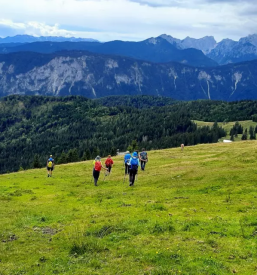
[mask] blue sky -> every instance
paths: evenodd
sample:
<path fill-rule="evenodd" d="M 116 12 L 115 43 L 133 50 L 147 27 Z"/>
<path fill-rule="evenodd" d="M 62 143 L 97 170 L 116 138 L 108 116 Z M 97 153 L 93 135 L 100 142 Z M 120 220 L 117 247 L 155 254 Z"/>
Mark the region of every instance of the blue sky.
<path fill-rule="evenodd" d="M 151 37 L 155 37 L 165 33 L 177 38 L 183 39 L 187 36 L 198 38 L 208 35 L 212 35 L 219 41 L 224 38 L 238 39 L 249 34 L 257 33 L 257 9 L 256 0 L 171 0 L 0 0 L 0 37 L 11 36 L 18 34 L 63 36 L 71 36 L 93 38 L 102 41 L 108 41 L 117 39 L 122 40 L 139 41 Z"/>

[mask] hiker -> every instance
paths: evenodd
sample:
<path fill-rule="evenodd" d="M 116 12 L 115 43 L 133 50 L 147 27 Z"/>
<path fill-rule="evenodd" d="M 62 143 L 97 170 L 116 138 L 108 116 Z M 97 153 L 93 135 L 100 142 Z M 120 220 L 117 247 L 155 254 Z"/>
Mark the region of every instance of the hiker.
<path fill-rule="evenodd" d="M 47 166 L 46 164 L 47 167 L 48 177 L 52 177 L 52 172 L 54 168 L 54 158 L 53 160 L 52 155 L 50 155 L 50 157 L 47 161 Z"/>
<path fill-rule="evenodd" d="M 148 161 L 148 157 L 147 153 L 143 147 L 141 154 L 140 152 L 140 154 L 139 158 L 141 163 L 141 170 L 143 171 L 145 170 L 145 166 Z"/>
<path fill-rule="evenodd" d="M 185 150 L 184 149 L 184 144 L 181 144 L 181 151 Z"/>
<path fill-rule="evenodd" d="M 124 158 L 125 170 L 125 175 L 129 174 L 129 165 L 128 164 L 131 158 L 131 155 L 129 151 L 126 151 Z"/>
<path fill-rule="evenodd" d="M 105 162 L 105 165 L 108 170 L 109 174 L 110 175 L 112 167 L 114 163 L 112 159 L 111 160 L 111 155 L 109 155 Z"/>
<path fill-rule="evenodd" d="M 130 182 L 129 186 L 133 186 L 134 184 L 136 175 L 137 175 L 139 163 L 138 155 L 135 151 L 132 155 L 132 158 L 130 158 L 129 165 L 130 166 L 129 171 L 129 182 Z"/>
<path fill-rule="evenodd" d="M 94 183 L 95 186 L 98 186 L 97 183 L 98 180 L 100 175 L 100 172 L 102 168 L 106 170 L 107 172 L 108 170 L 108 169 L 102 166 L 100 155 L 99 157 L 98 155 L 93 163 L 94 165 L 93 173 Z"/>

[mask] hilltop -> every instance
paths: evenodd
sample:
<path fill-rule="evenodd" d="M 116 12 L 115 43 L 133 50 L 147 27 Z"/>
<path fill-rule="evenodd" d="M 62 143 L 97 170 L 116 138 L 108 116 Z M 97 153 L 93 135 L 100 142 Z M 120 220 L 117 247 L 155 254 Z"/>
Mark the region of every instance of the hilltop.
<path fill-rule="evenodd" d="M 213 144 L 185 147 L 184 153 L 178 148 L 149 152 L 150 161 L 145 172 L 140 172 L 134 188 L 129 188 L 127 183 L 123 185 L 122 156 L 114 157 L 115 165 L 112 176 L 103 182 L 103 173 L 97 189 L 91 182 L 92 161 L 56 166 L 53 178 L 46 178 L 46 169 L 37 169 L 10 174 L 0 175 L 0 274 L 152 274 L 254 274 L 256 270 L 256 238 L 257 226 L 256 209 L 257 205 L 256 178 L 256 161 L 257 141 L 248 141 L 229 144 Z"/>

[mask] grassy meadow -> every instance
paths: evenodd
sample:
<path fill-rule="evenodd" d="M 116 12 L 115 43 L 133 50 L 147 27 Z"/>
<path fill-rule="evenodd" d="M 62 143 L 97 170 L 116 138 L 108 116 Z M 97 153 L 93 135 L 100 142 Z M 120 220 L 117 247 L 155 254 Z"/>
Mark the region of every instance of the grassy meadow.
<path fill-rule="evenodd" d="M 236 122 L 229 122 L 225 123 L 221 122 L 218 122 L 218 125 L 222 127 L 226 130 L 227 134 L 227 136 L 223 138 L 226 139 L 230 139 L 230 131 L 233 126 L 234 126 Z M 248 129 L 248 139 L 249 137 L 249 130 L 251 126 L 255 128 L 257 126 L 257 122 L 253 122 L 252 120 L 247 120 L 243 121 L 238 121 L 240 122 L 238 123 L 242 125 L 244 129 Z M 215 122 L 207 122 L 194 120 L 195 123 L 200 127 L 204 126 L 208 126 L 212 127 L 214 123 Z M 239 134 L 238 137 L 234 137 L 235 141 L 240 141 L 242 136 L 242 134 Z"/>
<path fill-rule="evenodd" d="M 149 152 L 149 161 L 144 172 L 140 171 L 134 187 L 128 187 L 128 180 L 123 184 L 124 175 L 121 155 L 114 158 L 115 164 L 112 175 L 105 179 L 102 171 L 98 188 L 91 182 L 92 161 L 56 166 L 52 178 L 47 178 L 46 169 L 37 169 L 10 174 L 0 175 L 0 275 L 31 274 L 146 274 L 151 275 L 188 274 L 257 274 L 257 141 L 246 141 L 227 144 L 222 143 L 185 147 L 184 153 L 178 148 Z"/>

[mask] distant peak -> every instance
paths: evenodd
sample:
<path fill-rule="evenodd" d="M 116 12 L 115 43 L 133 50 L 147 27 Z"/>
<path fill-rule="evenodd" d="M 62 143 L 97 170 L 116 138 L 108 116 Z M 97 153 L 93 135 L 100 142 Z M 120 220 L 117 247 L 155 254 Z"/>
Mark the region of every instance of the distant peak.
<path fill-rule="evenodd" d="M 163 34 L 158 37 L 165 38 L 175 38 L 170 35 L 164 34 Z"/>

